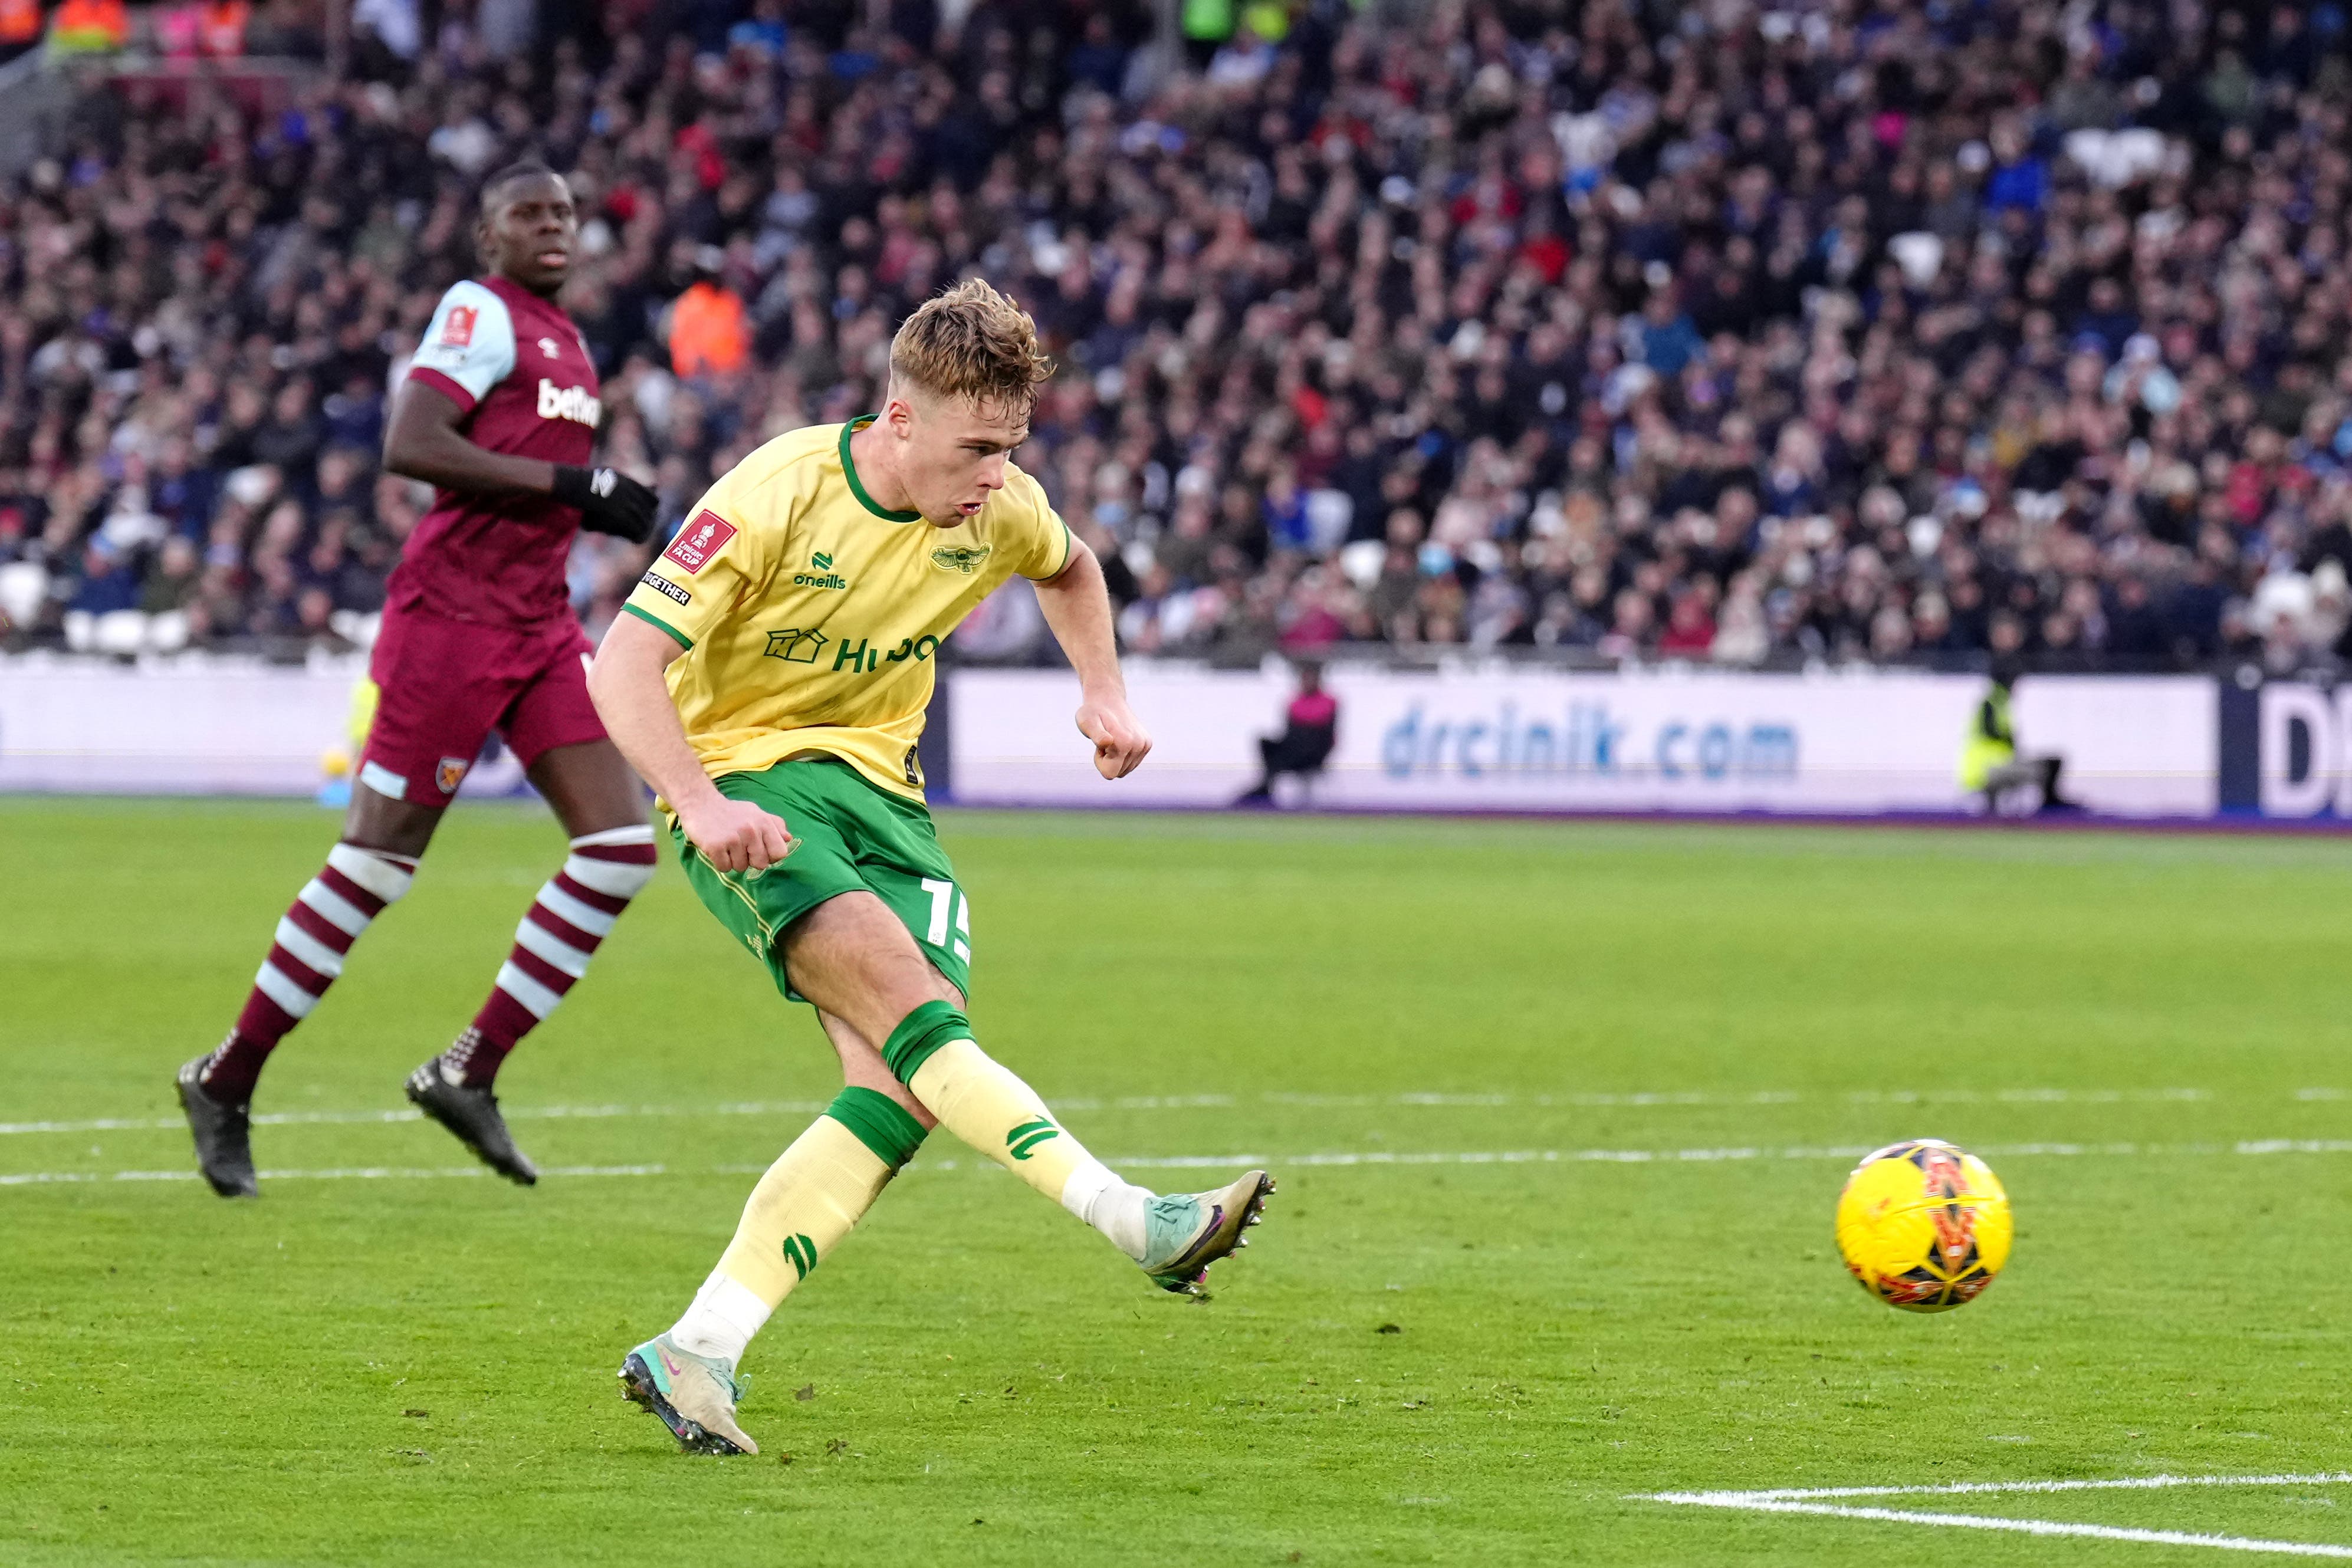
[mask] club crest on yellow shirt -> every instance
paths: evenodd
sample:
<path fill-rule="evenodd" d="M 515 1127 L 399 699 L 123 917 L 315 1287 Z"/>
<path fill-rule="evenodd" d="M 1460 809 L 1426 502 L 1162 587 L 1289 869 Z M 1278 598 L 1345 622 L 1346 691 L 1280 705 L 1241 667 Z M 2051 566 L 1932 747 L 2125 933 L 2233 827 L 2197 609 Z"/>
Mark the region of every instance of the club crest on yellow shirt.
<path fill-rule="evenodd" d="M 992 546 L 982 545 L 978 547 L 960 546 L 946 546 L 933 550 L 930 555 L 931 561 L 938 570 L 955 572 L 967 576 L 973 575 L 985 559 L 992 553 Z"/>

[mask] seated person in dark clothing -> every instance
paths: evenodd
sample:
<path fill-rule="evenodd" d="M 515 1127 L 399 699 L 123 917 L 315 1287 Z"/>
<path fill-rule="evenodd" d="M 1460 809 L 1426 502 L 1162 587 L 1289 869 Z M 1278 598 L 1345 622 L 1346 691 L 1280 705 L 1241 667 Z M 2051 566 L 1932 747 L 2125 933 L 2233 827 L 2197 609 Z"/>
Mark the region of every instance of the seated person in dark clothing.
<path fill-rule="evenodd" d="M 84 553 L 84 574 L 70 608 L 96 615 L 138 608 L 142 576 L 122 556 L 122 552 L 102 538 L 92 537 Z"/>
<path fill-rule="evenodd" d="M 1237 799 L 1236 804 L 1271 803 L 1276 778 L 1289 773 L 1305 779 L 1320 771 L 1336 744 L 1337 700 L 1322 688 L 1320 666 L 1307 663 L 1298 666 L 1299 690 L 1286 710 L 1286 727 L 1282 735 L 1259 738 L 1264 776 L 1258 784 Z"/>

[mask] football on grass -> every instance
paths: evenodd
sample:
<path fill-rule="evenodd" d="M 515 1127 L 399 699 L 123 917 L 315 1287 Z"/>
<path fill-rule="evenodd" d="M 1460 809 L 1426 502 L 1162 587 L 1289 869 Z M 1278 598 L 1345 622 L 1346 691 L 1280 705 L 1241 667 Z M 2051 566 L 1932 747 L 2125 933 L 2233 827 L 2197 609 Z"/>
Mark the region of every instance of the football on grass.
<path fill-rule="evenodd" d="M 1890 1145 L 1867 1155 L 1852 1172 L 1839 1198 L 1835 1237 L 1846 1267 L 1865 1290 L 1892 1307 L 1931 1313 L 1963 1305 L 1982 1292 L 2006 1262 L 2013 1233 L 2010 1202 L 1999 1180 L 1982 1161 L 1947 1142 L 1916 1139 Z"/>

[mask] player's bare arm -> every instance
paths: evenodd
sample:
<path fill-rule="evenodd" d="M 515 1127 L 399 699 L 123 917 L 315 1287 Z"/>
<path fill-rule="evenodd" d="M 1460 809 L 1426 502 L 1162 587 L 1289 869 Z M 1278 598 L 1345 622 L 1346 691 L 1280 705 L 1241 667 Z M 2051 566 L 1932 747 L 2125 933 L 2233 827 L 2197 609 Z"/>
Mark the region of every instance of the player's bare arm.
<path fill-rule="evenodd" d="M 442 391 L 412 379 L 401 385 L 386 431 L 383 462 L 386 470 L 463 495 L 494 497 L 522 495 L 549 496 L 581 511 L 583 528 L 642 542 L 651 536 L 658 499 L 648 487 L 610 467 L 588 467 L 488 450 L 467 439 L 462 427 L 471 413 Z M 566 282 L 578 235 L 578 215 L 568 187 L 562 177 L 544 172 L 512 178 L 486 190 L 476 240 L 491 271 L 551 301 Z"/>
<path fill-rule="evenodd" d="M 1112 613 L 1101 564 L 1084 542 L 1072 538 L 1070 559 L 1057 575 L 1034 585 L 1046 622 L 1080 678 L 1082 699 L 1076 716 L 1076 727 L 1096 747 L 1095 766 L 1106 779 L 1122 779 L 1141 764 L 1152 743 L 1130 708 L 1117 653 Z"/>
<path fill-rule="evenodd" d="M 557 465 L 547 460 L 489 451 L 468 441 L 461 426 L 468 413 L 436 388 L 410 380 L 400 386 L 387 428 L 383 458 L 385 470 L 458 493 L 492 497 L 509 495 L 553 495 Z"/>
<path fill-rule="evenodd" d="M 784 859 L 793 844 L 784 821 L 752 803 L 730 800 L 716 789 L 689 745 L 663 674 L 669 663 L 684 652 L 675 641 L 642 620 L 623 615 L 607 632 L 589 672 L 589 693 L 609 733 L 631 765 L 669 804 L 688 841 L 720 872 L 760 870 Z"/>
<path fill-rule="evenodd" d="M 467 413 L 437 389 L 409 381 L 401 386 L 387 429 L 383 464 L 387 471 L 429 483 L 440 489 L 478 496 L 544 495 L 581 509 L 583 528 L 642 542 L 650 537 L 658 501 L 653 490 L 613 468 L 558 465 L 546 460 L 488 451 L 467 439 L 461 427 Z"/>

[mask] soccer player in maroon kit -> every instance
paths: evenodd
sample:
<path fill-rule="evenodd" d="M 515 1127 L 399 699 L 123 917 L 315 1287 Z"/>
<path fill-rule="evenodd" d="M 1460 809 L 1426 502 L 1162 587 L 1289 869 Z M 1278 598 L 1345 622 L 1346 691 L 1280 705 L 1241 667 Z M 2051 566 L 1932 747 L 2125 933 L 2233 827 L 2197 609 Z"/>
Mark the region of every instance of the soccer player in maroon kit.
<path fill-rule="evenodd" d="M 404 545 L 370 666 L 381 695 L 340 841 L 282 919 L 245 1007 L 220 1047 L 184 1065 L 175 1081 L 205 1176 L 223 1197 L 258 1192 L 249 1145 L 250 1095 L 269 1051 L 316 1006 L 372 919 L 405 893 L 441 816 L 492 728 L 499 731 L 572 838 L 569 856 L 527 913 L 488 999 L 455 1043 L 409 1076 L 406 1096 L 502 1175 L 529 1185 L 538 1174 L 509 1136 L 490 1085 L 514 1043 L 551 1011 L 656 865 L 655 845 L 640 783 L 605 734 L 584 685 L 591 649 L 570 606 L 564 567 L 578 528 L 644 542 L 653 529 L 657 498 L 643 485 L 592 462 L 601 390 L 583 338 L 555 299 L 568 275 L 579 224 L 566 183 L 542 165 L 503 169 L 484 185 L 477 235 L 488 272 L 446 293 L 396 397 L 384 445 L 384 468 L 436 486 L 436 504 Z"/>

